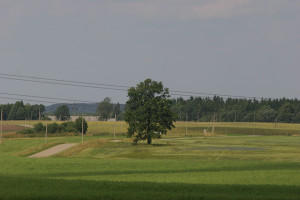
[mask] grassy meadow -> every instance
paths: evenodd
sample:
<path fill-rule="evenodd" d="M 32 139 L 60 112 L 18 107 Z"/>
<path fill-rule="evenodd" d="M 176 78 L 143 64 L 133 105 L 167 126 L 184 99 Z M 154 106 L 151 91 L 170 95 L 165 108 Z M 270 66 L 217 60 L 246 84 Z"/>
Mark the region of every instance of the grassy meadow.
<path fill-rule="evenodd" d="M 72 136 L 48 137 L 46 143 L 44 137 L 11 137 L 11 132 L 5 134 L 0 149 L 0 199 L 226 199 L 300 199 L 300 124 L 279 124 L 255 123 L 215 123 L 215 135 L 210 134 L 212 123 L 177 122 L 177 127 L 161 139 L 153 141 L 153 145 L 147 145 L 143 142 L 132 146 L 132 140 L 126 137 L 126 124 L 122 122 L 89 122 L 89 130 L 82 143 L 80 136 L 70 135 Z M 27 156 L 60 143 L 79 143 L 74 147 L 61 153 L 48 158 L 28 158 Z M 208 135 L 203 135 L 203 129 L 208 129 Z M 11 124 L 20 125 L 20 122 L 10 122 Z M 115 131 L 116 139 L 112 138 Z"/>

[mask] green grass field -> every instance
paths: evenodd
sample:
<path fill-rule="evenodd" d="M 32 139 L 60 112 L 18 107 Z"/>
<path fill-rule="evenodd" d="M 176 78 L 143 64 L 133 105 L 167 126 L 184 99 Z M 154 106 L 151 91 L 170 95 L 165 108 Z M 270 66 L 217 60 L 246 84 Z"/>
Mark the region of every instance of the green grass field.
<path fill-rule="evenodd" d="M 256 123 L 216 123 L 215 135 L 203 137 L 203 129 L 209 127 L 210 123 L 188 123 L 188 131 L 186 137 L 186 122 L 177 122 L 177 128 L 159 140 L 153 140 L 153 145 L 147 145 L 143 143 L 132 145 L 132 140 L 125 137 L 126 125 L 112 122 L 100 122 L 88 126 L 98 128 L 94 133 L 91 129 L 81 144 L 81 136 L 49 137 L 46 144 L 44 138 L 32 138 L 28 137 L 20 138 L 4 138 L 0 147 L 0 199 L 229 199 L 300 199 L 300 136 L 298 136 L 300 126 L 296 124 L 278 124 L 275 128 L 272 124 Z M 27 156 L 57 144 L 75 142 L 79 144 L 71 149 L 49 158 L 28 158 Z M 113 132 L 115 128 L 118 140 L 113 140 Z M 253 137 L 253 128 L 255 132 Z"/>
<path fill-rule="evenodd" d="M 232 136 L 233 135 L 282 135 L 287 136 L 296 135 L 300 135 L 300 124 L 289 124 L 279 123 L 275 125 L 274 123 L 262 123 L 240 122 L 218 122 L 214 123 L 215 129 L 215 134 Z M 213 124 L 210 122 L 176 122 L 176 128 L 169 132 L 165 137 L 177 137 L 188 136 L 192 137 L 203 136 L 204 129 L 206 129 L 208 134 L 212 133 L 212 128 Z M 91 134 L 101 136 L 113 136 L 114 132 L 118 136 L 126 136 L 127 125 L 124 121 L 110 122 L 99 121 L 95 122 L 88 122 L 88 134 Z M 32 126 L 40 121 L 4 121 L 2 125 L 11 125 L 24 126 Z M 15 132 L 14 129 L 5 131 L 6 133 Z M 50 121 L 47 123 L 54 123 L 54 121 Z M 46 122 L 41 121 L 45 126 Z M 55 122 L 58 123 L 63 123 L 61 122 Z"/>

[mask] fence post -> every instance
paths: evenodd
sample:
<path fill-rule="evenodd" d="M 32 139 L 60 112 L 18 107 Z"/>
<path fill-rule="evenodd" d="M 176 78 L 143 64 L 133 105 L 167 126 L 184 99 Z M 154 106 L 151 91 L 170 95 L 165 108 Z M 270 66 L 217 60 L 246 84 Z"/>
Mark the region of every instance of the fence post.
<path fill-rule="evenodd" d="M 1 108 L 1 127 L 0 140 L 0 144 L 2 144 L 2 140 L 3 128 L 3 111 Z"/>

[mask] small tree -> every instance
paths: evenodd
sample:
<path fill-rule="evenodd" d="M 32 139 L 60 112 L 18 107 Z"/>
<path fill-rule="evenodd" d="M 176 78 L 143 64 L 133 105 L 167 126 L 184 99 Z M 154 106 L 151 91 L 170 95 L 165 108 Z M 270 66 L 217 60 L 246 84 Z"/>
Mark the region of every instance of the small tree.
<path fill-rule="evenodd" d="M 56 119 L 62 121 L 66 121 L 70 119 L 70 116 L 69 109 L 66 105 L 62 105 L 58 107 L 55 113 Z"/>
<path fill-rule="evenodd" d="M 103 101 L 99 103 L 96 111 L 97 114 L 100 115 L 100 118 L 106 120 L 109 118 L 111 113 L 112 113 L 113 105 L 111 102 L 111 99 L 108 97 L 106 97 Z"/>
<path fill-rule="evenodd" d="M 74 124 L 75 124 L 76 131 L 77 130 L 80 134 L 82 131 L 82 121 L 83 119 L 83 133 L 86 134 L 88 127 L 88 125 L 85 119 L 84 118 L 82 119 L 82 117 L 78 117 L 80 118 L 77 118 Z"/>
<path fill-rule="evenodd" d="M 143 82 L 142 82 L 135 87 L 130 88 L 128 91 L 128 95 L 129 99 L 126 103 L 127 108 L 125 114 L 124 113 L 125 121 L 129 124 L 128 133 L 129 137 L 135 136 L 134 143 L 136 143 L 140 140 L 147 140 L 148 145 L 152 143 L 152 138 L 160 138 L 162 134 L 166 134 L 168 129 L 169 130 L 175 127 L 173 123 L 174 123 L 176 118 L 176 114 L 171 110 L 172 101 L 168 99 L 169 95 L 168 88 L 164 88 L 162 82 L 158 82 L 147 79 Z"/>

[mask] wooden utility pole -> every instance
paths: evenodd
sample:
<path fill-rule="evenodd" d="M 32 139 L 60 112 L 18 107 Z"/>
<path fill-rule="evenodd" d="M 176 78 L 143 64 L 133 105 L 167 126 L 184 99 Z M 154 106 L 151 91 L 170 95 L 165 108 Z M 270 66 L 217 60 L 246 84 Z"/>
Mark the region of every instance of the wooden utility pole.
<path fill-rule="evenodd" d="M 83 141 L 83 116 L 81 116 L 82 118 L 82 143 Z"/>
<path fill-rule="evenodd" d="M 187 136 L 187 128 L 188 130 L 187 126 L 188 118 L 188 114 L 186 114 L 186 129 L 185 136 Z"/>
<path fill-rule="evenodd" d="M 277 126 L 278 119 L 277 116 L 274 122 L 274 127 L 278 127 Z"/>
<path fill-rule="evenodd" d="M 114 130 L 114 140 L 115 138 L 116 128 L 116 124 L 117 118 L 116 120 L 116 115 L 115 113 L 115 117 Z"/>
<path fill-rule="evenodd" d="M 215 116 L 216 114 L 214 112 L 212 119 L 212 134 L 214 134 L 215 126 L 214 121 L 215 123 Z"/>
<path fill-rule="evenodd" d="M 0 140 L 0 144 L 2 144 L 2 140 L 3 128 L 3 111 L 1 108 L 1 127 Z"/>
<path fill-rule="evenodd" d="M 236 111 L 234 111 L 235 113 L 235 117 L 234 122 L 236 122 Z"/>
<path fill-rule="evenodd" d="M 255 114 L 254 112 L 254 116 L 253 127 L 253 137 L 254 135 L 254 131 L 255 119 Z"/>
<path fill-rule="evenodd" d="M 45 138 L 45 143 L 47 143 L 47 132 L 48 120 L 46 118 L 46 125 Z"/>

